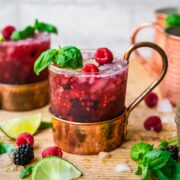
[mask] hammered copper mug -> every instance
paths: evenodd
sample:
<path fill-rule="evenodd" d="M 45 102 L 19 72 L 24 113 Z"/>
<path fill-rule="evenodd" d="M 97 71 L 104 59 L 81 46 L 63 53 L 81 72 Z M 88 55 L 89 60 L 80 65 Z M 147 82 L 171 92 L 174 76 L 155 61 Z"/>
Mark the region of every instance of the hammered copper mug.
<path fill-rule="evenodd" d="M 176 13 L 178 13 L 178 9 L 174 7 L 166 7 L 168 8 L 163 8 L 155 10 L 154 14 L 155 18 L 155 22 L 161 26 L 163 28 L 165 28 L 166 24 L 165 25 L 166 18 L 169 14 Z M 150 61 L 151 65 L 154 67 L 154 71 L 158 74 L 159 74 L 161 69 L 162 63 L 161 58 L 157 52 L 153 51 L 151 56 Z M 155 30 L 154 38 L 154 42 L 162 48 L 164 49 L 165 35 L 165 34 L 157 30 Z"/>
<path fill-rule="evenodd" d="M 166 24 L 165 26 L 166 17 L 170 14 L 174 13 L 178 13 L 178 9 L 174 7 L 166 7 L 168 8 L 164 8 L 158 9 L 154 11 L 155 21 L 161 28 L 165 28 Z M 151 71 L 151 73 L 153 76 L 160 73 L 162 64 L 161 58 L 157 52 L 155 51 L 153 51 L 149 59 L 150 59 L 149 64 L 148 66 L 145 65 L 148 70 L 152 69 L 153 67 L 153 71 Z M 154 42 L 162 48 L 164 49 L 165 43 L 165 33 L 162 33 L 161 29 L 160 31 L 156 29 L 155 28 L 154 38 Z M 149 23 L 144 23 L 140 25 L 139 25 L 137 29 L 135 29 L 135 31 L 139 31 L 139 28 L 140 30 L 142 25 L 142 28 L 147 27 L 149 27 Z M 138 55 L 137 54 L 137 59 L 142 63 L 144 63 L 142 57 Z M 133 34 L 137 33 L 138 32 L 134 32 Z M 134 43 L 133 41 L 132 43 Z M 152 67 L 149 67 L 150 66 Z"/>
<path fill-rule="evenodd" d="M 180 99 L 180 70 L 179 72 L 180 64 L 180 27 L 175 27 L 167 28 L 164 30 L 159 24 L 149 22 L 151 23 L 146 23 L 142 24 L 135 29 L 132 35 L 131 42 L 132 44 L 136 43 L 136 36 L 138 32 L 145 28 L 153 28 L 164 36 L 163 41 L 164 41 L 164 45 L 163 49 L 164 49 L 168 57 L 169 66 L 167 74 L 164 80 L 161 84 L 160 86 L 160 90 L 162 94 L 162 96 L 168 98 L 172 103 L 174 106 L 176 103 L 177 99 Z M 138 51 L 134 52 L 136 53 L 137 58 L 153 76 L 157 76 L 157 67 L 158 69 L 161 67 L 161 63 L 155 63 L 157 59 L 152 59 L 154 60 L 150 63 L 144 59 Z"/>
<path fill-rule="evenodd" d="M 51 119 L 52 117 L 53 134 L 55 143 L 62 148 L 62 150 L 70 153 L 77 154 L 96 154 L 102 151 L 111 151 L 116 148 L 120 146 L 126 134 L 127 128 L 128 118 L 130 113 L 144 98 L 147 94 L 151 91 L 161 82 L 165 75 L 167 71 L 168 63 L 166 55 L 162 49 L 154 43 L 146 42 L 140 42 L 142 43 L 137 43 L 131 46 L 125 53 L 123 59 L 127 62 L 126 66 L 128 69 L 128 65 L 131 54 L 137 49 L 143 47 L 147 47 L 151 48 L 155 50 L 160 54 L 163 64 L 160 75 L 156 79 L 144 92 L 127 107 L 125 109 L 121 114 L 114 118 L 98 122 L 98 121 L 92 123 L 92 119 L 88 119 L 90 120 L 85 122 L 79 121 L 71 121 L 62 118 L 56 115 L 50 107 Z M 50 85 L 51 87 L 51 82 Z"/>

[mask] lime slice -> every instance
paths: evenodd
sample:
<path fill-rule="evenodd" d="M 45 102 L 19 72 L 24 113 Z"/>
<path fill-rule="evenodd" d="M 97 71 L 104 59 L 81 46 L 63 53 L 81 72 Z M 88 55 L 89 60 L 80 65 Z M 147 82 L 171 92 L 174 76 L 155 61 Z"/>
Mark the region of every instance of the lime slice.
<path fill-rule="evenodd" d="M 41 115 L 39 112 L 38 114 L 34 114 L 23 117 L 17 118 L 7 121 L 1 122 L 0 127 L 0 128 L 4 134 L 10 138 L 15 139 L 16 139 L 18 135 L 22 133 L 27 132 L 33 135 L 34 134 L 35 134 L 39 127 L 41 123 Z"/>
<path fill-rule="evenodd" d="M 33 171 L 31 175 L 31 180 L 69 180 L 77 178 L 81 176 L 82 175 L 81 171 L 72 164 L 66 160 L 65 159 L 53 156 L 42 159 L 38 162 L 33 169 Z"/>

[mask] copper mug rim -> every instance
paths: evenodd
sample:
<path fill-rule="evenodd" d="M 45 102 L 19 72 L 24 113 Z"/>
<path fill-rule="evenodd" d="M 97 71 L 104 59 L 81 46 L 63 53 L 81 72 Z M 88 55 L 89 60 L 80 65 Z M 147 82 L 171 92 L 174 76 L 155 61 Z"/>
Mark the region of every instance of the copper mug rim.
<path fill-rule="evenodd" d="M 173 12 L 171 13 L 175 12 L 179 12 L 179 9 L 175 7 L 163 7 L 165 8 L 160 8 L 155 10 L 155 13 L 159 15 L 165 16 L 170 13 Z"/>

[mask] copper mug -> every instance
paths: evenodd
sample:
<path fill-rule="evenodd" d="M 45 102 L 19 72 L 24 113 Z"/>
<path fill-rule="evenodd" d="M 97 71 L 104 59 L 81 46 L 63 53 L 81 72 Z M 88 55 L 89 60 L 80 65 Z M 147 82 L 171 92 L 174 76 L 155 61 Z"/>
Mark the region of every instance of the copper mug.
<path fill-rule="evenodd" d="M 180 28 L 178 27 L 167 28 L 165 29 L 158 24 L 159 23 L 155 23 L 149 22 L 151 23 L 145 23 L 140 25 L 136 28 L 132 34 L 131 41 L 132 45 L 136 43 L 136 36 L 142 29 L 147 28 L 154 28 L 160 35 L 161 33 L 163 37 L 162 42 L 163 40 L 163 48 L 165 51 L 168 57 L 169 66 L 167 74 L 163 82 L 161 83 L 160 88 L 163 97 L 165 97 L 169 99 L 172 103 L 174 106 L 176 103 L 177 99 L 180 99 L 180 90 L 179 92 L 180 86 L 180 73 L 179 69 L 180 65 L 179 59 L 180 61 Z M 157 76 L 158 72 L 161 67 L 161 63 L 159 63 L 158 59 L 154 57 L 150 62 L 146 61 L 141 55 L 138 51 L 135 51 L 137 59 L 141 62 L 144 66 L 153 76 Z"/>
<path fill-rule="evenodd" d="M 155 14 L 155 20 L 157 24 L 163 28 L 165 28 L 166 25 L 165 24 L 166 18 L 168 14 L 177 13 L 178 11 L 178 9 L 173 7 L 169 7 L 167 8 L 157 9 L 154 14 Z M 155 71 L 157 72 L 155 73 L 159 73 L 161 69 L 162 64 L 161 59 L 158 53 L 154 51 L 152 53 L 151 60 L 152 66 L 153 66 Z M 154 41 L 154 42 L 162 48 L 164 49 L 164 47 L 165 43 L 164 45 L 165 34 L 157 30 L 155 30 Z"/>
<path fill-rule="evenodd" d="M 165 21 L 168 14 L 177 13 L 178 11 L 178 9 L 174 7 L 166 7 L 168 8 L 163 8 L 155 10 L 154 14 L 155 18 L 155 22 L 162 28 L 165 28 Z M 155 51 L 153 51 L 150 57 L 150 61 L 148 66 L 145 65 L 148 70 L 152 69 L 153 67 L 153 71 L 150 71 L 153 76 L 160 73 L 162 64 L 161 58 L 157 52 Z M 155 28 L 154 41 L 154 42 L 162 48 L 164 49 L 165 43 L 165 33 L 162 33 L 161 29 L 160 31 L 156 29 Z M 148 24 L 150 23 L 144 23 L 140 25 L 134 30 L 133 35 L 137 33 L 136 31 L 139 31 L 139 28 L 140 30 L 142 25 L 142 28 L 152 26 Z M 136 53 L 137 55 L 138 60 L 142 63 L 144 63 L 143 58 Z M 134 37 L 130 40 L 132 40 L 131 43 L 134 43 Z M 149 67 L 150 66 L 152 67 Z"/>
<path fill-rule="evenodd" d="M 126 108 L 122 114 L 115 118 L 99 122 L 91 122 L 91 120 L 88 122 L 77 122 L 65 120 L 60 118 L 53 114 L 52 110 L 50 108 L 51 118 L 52 118 L 53 134 L 55 143 L 62 148 L 62 150 L 70 153 L 77 154 L 96 154 L 99 152 L 104 151 L 108 152 L 120 146 L 126 134 L 128 119 L 130 113 L 144 98 L 147 94 L 151 91 L 161 82 L 165 75 L 167 71 L 168 63 L 166 55 L 162 49 L 154 43 L 146 42 L 142 42 L 133 45 L 125 52 L 124 57 L 125 61 L 129 62 L 130 56 L 136 49 L 143 47 L 148 47 L 153 49 L 157 51 L 160 55 L 162 59 L 163 64 L 161 72 L 157 79 L 131 104 Z M 127 65 L 128 67 L 128 62 Z"/>

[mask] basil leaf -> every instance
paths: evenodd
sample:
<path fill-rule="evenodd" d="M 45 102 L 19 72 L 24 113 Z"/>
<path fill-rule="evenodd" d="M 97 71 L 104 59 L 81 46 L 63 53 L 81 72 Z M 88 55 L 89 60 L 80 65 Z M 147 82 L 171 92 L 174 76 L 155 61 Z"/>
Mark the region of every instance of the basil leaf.
<path fill-rule="evenodd" d="M 167 16 L 166 21 L 166 25 L 167 27 L 180 26 L 180 15 L 178 14 L 171 14 Z"/>
<path fill-rule="evenodd" d="M 174 173 L 172 177 L 173 177 L 172 180 L 180 180 L 180 164 L 176 163 L 176 168 Z"/>
<path fill-rule="evenodd" d="M 15 40 L 15 41 L 27 38 L 28 37 L 33 36 L 35 34 L 35 30 L 34 27 L 30 26 L 25 27 L 23 30 L 20 31 L 17 31 L 13 32 L 12 36 L 11 34 L 11 39 Z"/>
<path fill-rule="evenodd" d="M 52 62 L 55 60 L 58 53 L 58 50 L 54 49 L 49 49 L 51 50 L 48 50 L 42 53 L 36 61 L 34 65 L 34 70 L 37 75 L 43 70 Z"/>
<path fill-rule="evenodd" d="M 158 178 L 158 180 L 170 180 L 169 177 L 166 176 L 162 171 L 158 169 L 158 170 L 155 171 L 155 174 Z"/>
<path fill-rule="evenodd" d="M 77 48 L 73 46 L 67 46 L 63 48 L 58 50 L 54 49 L 46 50 L 48 51 L 43 52 L 40 56 L 36 61 L 34 65 L 34 70 L 36 73 L 37 74 L 47 67 L 52 62 L 64 68 L 71 68 L 73 69 L 80 68 L 83 66 L 82 57 L 81 51 Z"/>
<path fill-rule="evenodd" d="M 153 150 L 153 145 L 147 144 L 143 142 L 139 142 L 141 143 L 138 143 L 132 146 L 134 147 L 131 148 L 130 155 L 131 155 L 131 159 L 133 159 L 135 161 L 141 160 L 147 152 L 148 152 L 152 150 Z"/>
<path fill-rule="evenodd" d="M 149 166 L 152 170 L 156 170 L 161 168 L 166 165 L 166 164 L 170 158 L 171 154 L 171 153 L 167 151 L 157 150 L 152 150 L 154 151 L 147 152 L 147 153 L 144 157 L 144 158 L 147 162 Z"/>
<path fill-rule="evenodd" d="M 176 170 L 177 166 L 175 165 L 177 165 L 176 161 L 171 158 L 170 158 L 166 164 L 167 165 L 163 166 L 160 170 L 168 177 L 171 178 L 176 174 Z"/>
<path fill-rule="evenodd" d="M 164 140 L 161 140 L 161 142 L 158 146 L 158 149 L 162 149 L 167 147 L 169 144 L 169 142 Z"/>
<path fill-rule="evenodd" d="M 82 56 L 81 51 L 77 48 L 73 46 L 67 46 L 59 50 L 60 53 L 57 60 L 56 61 L 57 64 L 64 68 L 73 68 L 71 69 L 81 68 L 83 65 L 82 60 Z"/>
<path fill-rule="evenodd" d="M 34 25 L 35 29 L 36 29 L 40 32 L 57 33 L 58 32 L 56 27 L 54 25 L 42 22 L 39 22 L 36 18 Z"/>
<path fill-rule="evenodd" d="M 15 151 L 15 149 L 14 145 L 2 142 L 0 142 L 0 154 L 8 153 L 7 154 L 9 155 Z"/>
<path fill-rule="evenodd" d="M 19 179 L 23 179 L 29 175 L 31 175 L 31 174 L 36 163 L 34 163 L 30 165 L 25 167 L 21 172 L 19 177 L 21 178 Z"/>
<path fill-rule="evenodd" d="M 40 127 L 39 126 L 38 130 L 43 130 L 49 128 L 53 127 L 52 126 L 52 123 L 51 122 L 43 121 L 42 120 Z"/>
<path fill-rule="evenodd" d="M 162 149 L 165 148 L 170 145 L 174 146 L 178 146 L 179 147 L 180 146 L 179 142 L 177 138 L 174 138 L 169 141 L 161 140 L 161 142 L 158 146 L 158 149 Z"/>

